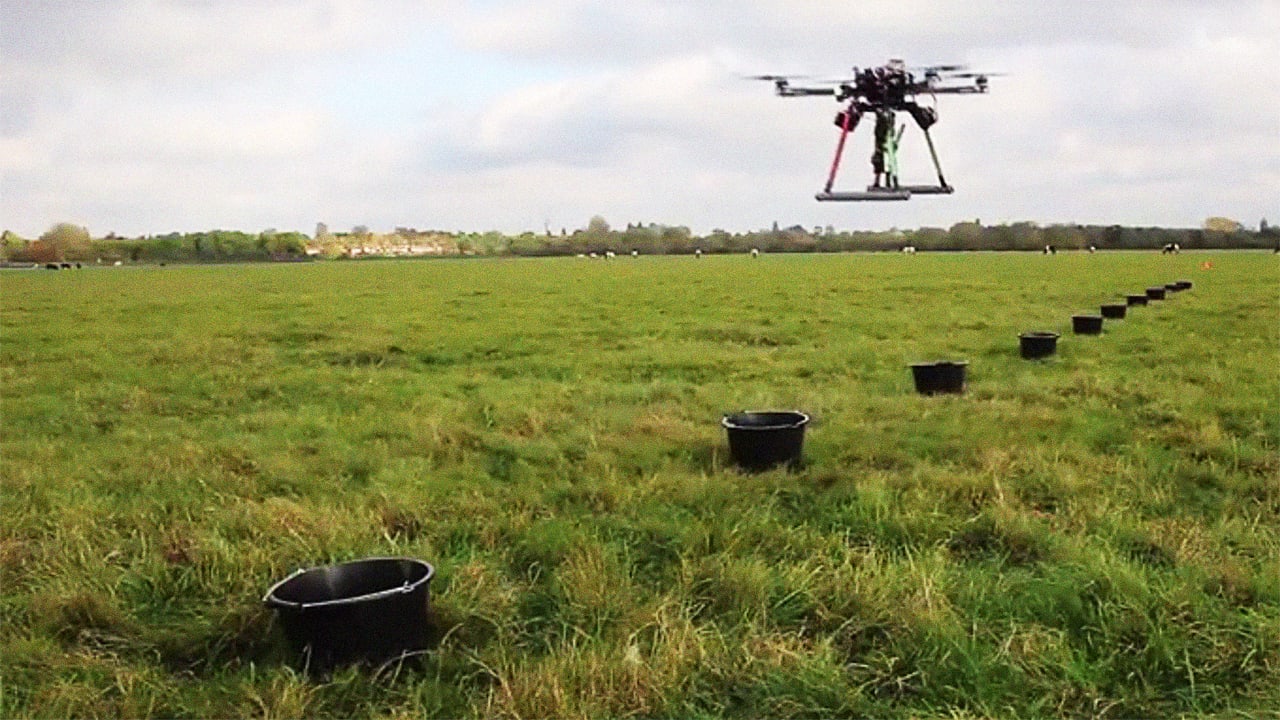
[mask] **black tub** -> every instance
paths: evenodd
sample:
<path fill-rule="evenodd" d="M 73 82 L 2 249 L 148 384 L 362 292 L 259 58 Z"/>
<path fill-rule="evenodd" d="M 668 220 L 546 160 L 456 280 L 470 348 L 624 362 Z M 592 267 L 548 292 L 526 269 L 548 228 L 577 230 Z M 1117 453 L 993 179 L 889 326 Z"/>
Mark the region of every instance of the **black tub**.
<path fill-rule="evenodd" d="M 1174 283 L 1178 285 L 1180 290 L 1187 290 L 1192 289 L 1193 285 L 1192 281 L 1188 280 L 1179 280 Z"/>
<path fill-rule="evenodd" d="M 811 417 L 800 411 L 744 411 L 722 417 L 722 424 L 727 430 L 730 454 L 735 464 L 749 471 L 761 471 L 780 466 L 794 467 L 800 465 L 805 429 Z"/>
<path fill-rule="evenodd" d="M 1057 332 L 1037 331 L 1030 331 L 1019 334 L 1021 356 L 1025 359 L 1036 359 L 1050 356 L 1056 353 L 1056 344 L 1059 336 Z"/>
<path fill-rule="evenodd" d="M 1179 283 L 1173 282 L 1175 283 L 1168 283 L 1164 286 L 1167 292 L 1179 292 L 1183 290 L 1183 287 Z"/>
<path fill-rule="evenodd" d="M 1094 335 L 1102 333 L 1103 318 L 1101 316 L 1089 315 L 1077 315 L 1072 317 L 1073 331 L 1077 334 Z"/>
<path fill-rule="evenodd" d="M 1150 287 L 1146 289 L 1146 294 L 1149 300 L 1163 300 L 1166 296 L 1166 288 L 1162 287 Z"/>
<path fill-rule="evenodd" d="M 429 585 L 435 570 L 428 563 L 408 558 L 381 557 L 298 571 L 271 587 L 264 598 L 264 603 L 277 611 L 290 646 L 306 670 L 315 673 L 324 673 L 342 665 L 357 664 L 376 665 L 427 649 Z"/>
<path fill-rule="evenodd" d="M 966 375 L 967 361 L 937 361 L 931 362 L 914 363 L 910 366 L 917 392 L 924 395 L 945 394 L 958 394 L 963 393 Z"/>
<path fill-rule="evenodd" d="M 1103 304 L 1100 308 L 1102 317 L 1106 319 L 1123 319 L 1126 315 L 1127 305 L 1122 303 L 1114 303 L 1112 304 Z"/>
<path fill-rule="evenodd" d="M 1148 305 L 1149 299 L 1145 293 L 1143 294 L 1131 294 L 1126 296 L 1127 306 L 1144 306 Z"/>

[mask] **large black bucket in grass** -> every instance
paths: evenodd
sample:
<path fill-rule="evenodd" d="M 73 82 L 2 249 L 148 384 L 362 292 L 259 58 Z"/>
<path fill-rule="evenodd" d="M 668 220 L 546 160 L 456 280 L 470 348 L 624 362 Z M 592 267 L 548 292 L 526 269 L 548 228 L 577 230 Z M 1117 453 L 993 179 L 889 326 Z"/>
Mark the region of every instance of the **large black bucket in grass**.
<path fill-rule="evenodd" d="M 1127 304 L 1121 303 L 1114 303 L 1110 304 L 1104 304 L 1100 306 L 1101 316 L 1105 319 L 1121 319 L 1125 318 L 1127 310 Z"/>
<path fill-rule="evenodd" d="M 1059 336 L 1057 332 L 1039 331 L 1030 331 L 1019 334 L 1021 357 L 1025 359 L 1037 359 L 1051 356 L 1056 353 L 1056 347 Z"/>
<path fill-rule="evenodd" d="M 1077 315 L 1072 317 L 1073 330 L 1075 334 L 1090 335 L 1096 335 L 1102 333 L 1103 319 L 1101 316 L 1089 315 Z"/>
<path fill-rule="evenodd" d="M 1166 288 L 1162 287 L 1150 287 L 1146 289 L 1146 294 L 1149 300 L 1164 300 L 1166 297 Z"/>
<path fill-rule="evenodd" d="M 1167 292 L 1176 293 L 1182 291 L 1183 287 L 1178 283 L 1174 282 L 1175 283 L 1168 283 L 1164 286 Z"/>
<path fill-rule="evenodd" d="M 960 394 L 964 391 L 968 361 L 935 361 L 910 364 L 913 380 L 918 393 L 924 395 L 949 394 Z"/>
<path fill-rule="evenodd" d="M 722 417 L 722 425 L 726 428 L 731 458 L 736 465 L 749 471 L 762 471 L 781 466 L 796 467 L 800 464 L 805 430 L 810 418 L 806 413 L 795 411 L 744 411 Z"/>
<path fill-rule="evenodd" d="M 1149 299 L 1145 293 L 1143 294 L 1131 294 L 1126 296 L 1126 301 L 1128 306 L 1144 306 L 1148 305 Z"/>
<path fill-rule="evenodd" d="M 313 673 L 326 673 L 338 667 L 352 664 L 377 665 L 415 654 L 427 649 L 429 588 L 435 570 L 428 563 L 408 558 L 381 557 L 298 571 L 271 587 L 264 598 L 264 603 L 277 611 L 290 646 L 305 669 Z"/>
<path fill-rule="evenodd" d="M 1180 290 L 1190 290 L 1193 286 L 1193 282 L 1189 280 L 1177 280 L 1174 284 L 1178 285 Z"/>

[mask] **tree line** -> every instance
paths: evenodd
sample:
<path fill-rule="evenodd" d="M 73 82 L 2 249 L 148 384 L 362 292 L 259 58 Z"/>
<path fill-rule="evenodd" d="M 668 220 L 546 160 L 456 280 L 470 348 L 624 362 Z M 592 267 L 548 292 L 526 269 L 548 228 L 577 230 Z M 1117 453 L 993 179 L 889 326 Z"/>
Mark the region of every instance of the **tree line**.
<path fill-rule="evenodd" d="M 5 230 L 0 238 L 0 258 L 6 261 L 43 263 L 64 261 L 152 263 L 167 262 L 250 262 L 304 256 L 310 239 L 304 233 L 269 230 L 258 233 L 219 230 L 190 233 L 177 233 L 129 238 L 110 235 L 94 239 L 86 228 L 69 223 L 58 223 L 34 240 L 29 240 Z"/>
<path fill-rule="evenodd" d="M 1227 218 L 1208 218 L 1200 229 L 1066 224 L 1041 225 L 1030 222 L 984 225 L 978 220 L 955 223 L 948 228 L 926 227 L 908 230 L 837 230 L 829 226 L 810 228 L 797 225 L 744 232 L 716 230 L 701 236 L 682 226 L 635 223 L 618 230 L 596 215 L 582 229 L 523 233 L 422 231 L 402 227 L 388 233 L 375 233 L 361 225 L 346 233 L 333 233 L 322 222 L 313 237 L 297 231 L 265 230 L 259 233 L 219 230 L 137 237 L 93 237 L 85 227 L 60 222 L 36 239 L 26 239 L 6 230 L 0 237 L 0 261 L 38 263 L 67 261 L 107 263 L 230 262 L 403 255 L 412 256 L 556 256 L 596 253 L 639 254 L 744 253 L 754 249 L 769 253 L 801 252 L 895 251 L 910 245 L 920 251 L 1038 251 L 1049 245 L 1062 250 L 1125 250 L 1158 249 L 1173 243 L 1184 249 L 1280 249 L 1280 230 L 1263 220 L 1255 231 Z"/>

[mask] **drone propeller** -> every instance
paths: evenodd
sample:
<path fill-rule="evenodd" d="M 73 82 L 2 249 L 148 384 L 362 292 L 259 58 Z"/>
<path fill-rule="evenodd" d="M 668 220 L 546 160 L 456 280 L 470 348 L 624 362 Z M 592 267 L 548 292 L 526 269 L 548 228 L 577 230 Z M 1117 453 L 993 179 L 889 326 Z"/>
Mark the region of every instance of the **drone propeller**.
<path fill-rule="evenodd" d="M 910 68 L 911 72 L 921 72 L 927 75 L 936 75 L 942 73 L 949 73 L 967 69 L 968 65 L 958 64 L 948 64 L 944 65 L 923 66 Z"/>
<path fill-rule="evenodd" d="M 795 79 L 805 79 L 811 77 L 803 74 L 759 74 L 757 75 L 745 75 L 744 79 L 775 82 L 782 81 L 789 81 Z"/>

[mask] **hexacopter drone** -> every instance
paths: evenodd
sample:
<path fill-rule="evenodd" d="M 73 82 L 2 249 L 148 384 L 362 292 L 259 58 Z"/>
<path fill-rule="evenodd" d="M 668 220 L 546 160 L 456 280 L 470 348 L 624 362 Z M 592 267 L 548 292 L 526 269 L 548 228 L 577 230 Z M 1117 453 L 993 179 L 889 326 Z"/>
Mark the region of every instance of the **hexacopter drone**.
<path fill-rule="evenodd" d="M 841 130 L 825 187 L 815 196 L 818 201 L 871 201 L 908 200 L 913 195 L 951 194 L 955 189 L 945 181 L 929 130 L 937 121 L 936 94 L 982 94 L 987 92 L 990 73 L 967 72 L 963 65 L 941 65 L 908 70 L 902 60 L 892 59 L 882 66 L 860 70 L 855 67 L 851 78 L 821 81 L 806 87 L 791 85 L 791 79 L 804 76 L 758 75 L 752 78 L 774 82 L 776 94 L 783 97 L 832 96 L 839 102 L 848 102 L 847 107 L 836 115 L 835 123 Z M 865 113 L 875 113 L 875 147 L 872 157 L 874 181 L 864 192 L 836 192 L 833 187 L 847 138 Z M 938 177 L 938 185 L 902 185 L 898 180 L 897 149 L 906 125 L 895 126 L 897 112 L 907 112 L 924 134 Z M 934 106 L 921 106 L 915 99 L 924 94 L 935 99 Z"/>

